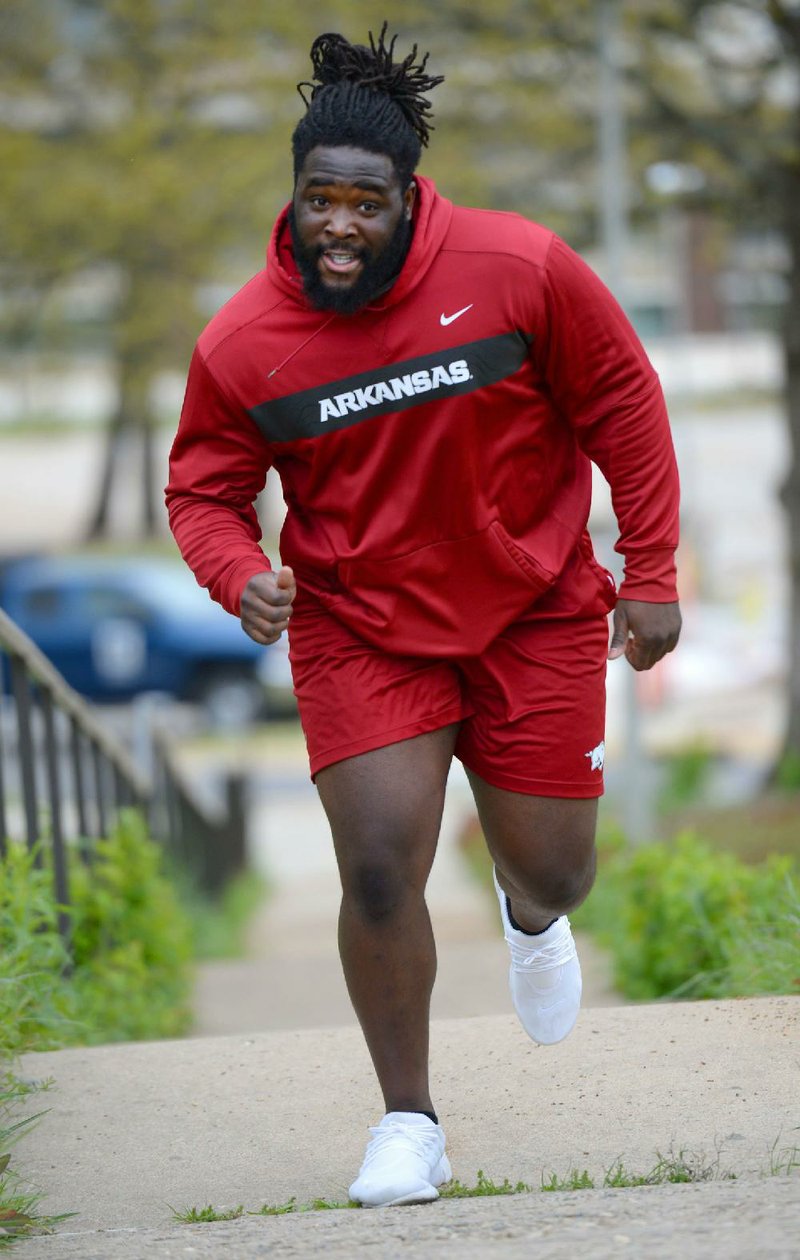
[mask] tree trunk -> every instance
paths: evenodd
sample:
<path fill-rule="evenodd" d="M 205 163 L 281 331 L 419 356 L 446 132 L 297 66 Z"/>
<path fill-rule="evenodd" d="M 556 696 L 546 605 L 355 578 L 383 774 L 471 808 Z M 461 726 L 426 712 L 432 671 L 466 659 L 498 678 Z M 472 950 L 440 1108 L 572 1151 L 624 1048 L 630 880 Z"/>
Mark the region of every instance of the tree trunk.
<path fill-rule="evenodd" d="M 787 170 L 785 233 L 790 256 L 789 291 L 785 313 L 783 333 L 785 372 L 785 393 L 790 450 L 790 465 L 780 493 L 787 517 L 790 596 L 789 600 L 787 713 L 784 739 L 776 771 L 783 765 L 791 772 L 800 771 L 800 215 L 796 212 L 800 202 L 800 164 Z"/>
<path fill-rule="evenodd" d="M 119 451 L 123 443 L 128 422 L 121 398 L 106 434 L 104 455 L 93 508 L 86 531 L 86 541 L 90 542 L 107 538 L 109 533 L 111 496 L 118 462 Z"/>
<path fill-rule="evenodd" d="M 111 507 L 119 470 L 120 454 L 129 438 L 140 437 L 150 423 L 149 408 L 149 382 L 138 364 L 122 356 L 119 361 L 119 399 L 117 408 L 108 428 L 104 458 L 98 483 L 94 507 L 86 531 L 86 541 L 95 541 L 108 538 L 111 531 Z M 145 523 L 145 536 L 155 531 L 147 528 L 147 510 L 143 507 L 142 518 Z"/>
<path fill-rule="evenodd" d="M 158 478 L 157 469 L 156 429 L 148 398 L 141 419 L 142 459 L 142 536 L 146 538 L 156 537 L 159 533 L 160 515 L 159 511 L 160 497 L 158 487 L 165 478 Z"/>

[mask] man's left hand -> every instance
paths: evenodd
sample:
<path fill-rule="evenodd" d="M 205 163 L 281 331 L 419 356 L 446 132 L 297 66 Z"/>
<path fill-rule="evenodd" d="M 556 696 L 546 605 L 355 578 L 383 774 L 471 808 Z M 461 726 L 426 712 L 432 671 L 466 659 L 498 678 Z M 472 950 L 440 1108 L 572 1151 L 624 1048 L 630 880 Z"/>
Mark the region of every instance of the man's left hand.
<path fill-rule="evenodd" d="M 673 650 L 678 641 L 682 622 L 679 603 L 656 603 L 624 599 L 620 599 L 616 606 L 613 619 L 613 633 L 608 655 L 609 660 L 617 659 L 624 654 L 633 668 L 638 671 L 647 671 L 667 653 Z"/>

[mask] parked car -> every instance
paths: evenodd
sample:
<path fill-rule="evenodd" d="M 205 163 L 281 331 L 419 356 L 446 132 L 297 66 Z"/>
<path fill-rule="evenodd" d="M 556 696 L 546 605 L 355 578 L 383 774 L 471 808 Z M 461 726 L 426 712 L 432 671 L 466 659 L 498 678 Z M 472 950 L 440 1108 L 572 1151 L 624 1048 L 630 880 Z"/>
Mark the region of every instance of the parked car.
<path fill-rule="evenodd" d="M 183 565 L 165 559 L 82 556 L 32 556 L 6 562 L 0 569 L 0 606 L 40 648 L 73 688 L 92 701 L 120 702 L 144 692 L 157 692 L 202 705 L 214 725 L 235 728 L 272 714 L 284 716 L 293 706 L 285 636 L 269 648 L 257 644 L 246 635 L 238 621 L 213 602 Z"/>

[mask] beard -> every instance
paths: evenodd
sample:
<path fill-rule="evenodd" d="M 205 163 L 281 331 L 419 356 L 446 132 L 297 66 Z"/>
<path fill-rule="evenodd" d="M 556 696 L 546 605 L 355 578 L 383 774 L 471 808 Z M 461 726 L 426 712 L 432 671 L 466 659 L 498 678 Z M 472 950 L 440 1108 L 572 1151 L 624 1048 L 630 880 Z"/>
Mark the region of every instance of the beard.
<path fill-rule="evenodd" d="M 364 249 L 357 252 L 363 266 L 361 273 L 350 287 L 336 287 L 326 284 L 319 271 L 319 261 L 326 248 L 321 246 L 307 246 L 300 240 L 296 225 L 293 207 L 289 207 L 288 217 L 295 260 L 308 301 L 317 309 L 343 314 L 353 314 L 366 306 L 392 285 L 401 269 L 410 245 L 413 232 L 411 221 L 402 214 L 393 233 L 380 253 L 375 255 Z"/>

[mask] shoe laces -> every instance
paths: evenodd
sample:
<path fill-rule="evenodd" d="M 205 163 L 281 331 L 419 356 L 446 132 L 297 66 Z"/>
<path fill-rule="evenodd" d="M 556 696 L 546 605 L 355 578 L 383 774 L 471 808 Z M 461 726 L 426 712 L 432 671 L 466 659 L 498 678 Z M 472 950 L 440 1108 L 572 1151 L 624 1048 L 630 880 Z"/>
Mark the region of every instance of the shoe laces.
<path fill-rule="evenodd" d="M 511 964 L 514 971 L 545 972 L 566 964 L 576 956 L 575 945 L 569 929 L 557 941 L 532 949 L 529 943 L 506 938 L 511 954 Z"/>
<path fill-rule="evenodd" d="M 377 1126 L 369 1128 L 372 1136 L 366 1152 L 363 1167 L 365 1168 L 389 1145 L 397 1146 L 399 1138 L 407 1149 L 426 1158 L 429 1156 L 431 1143 L 438 1137 L 436 1128 L 428 1129 L 424 1126 L 406 1125 L 397 1121 L 390 1126 Z"/>

